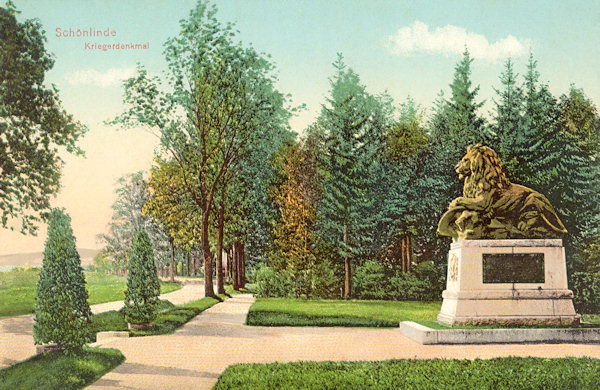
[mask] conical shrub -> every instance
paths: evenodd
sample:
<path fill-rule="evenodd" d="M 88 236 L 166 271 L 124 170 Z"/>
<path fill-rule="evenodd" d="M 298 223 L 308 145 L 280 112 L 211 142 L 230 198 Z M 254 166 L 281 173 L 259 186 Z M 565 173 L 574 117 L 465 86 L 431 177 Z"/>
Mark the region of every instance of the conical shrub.
<path fill-rule="evenodd" d="M 88 293 L 85 286 L 85 280 L 71 225 L 71 218 L 61 209 L 53 209 L 50 214 L 47 239 L 45 245 L 43 263 L 37 287 L 35 306 L 34 340 L 36 344 L 55 343 L 67 350 L 74 350 L 80 348 L 91 339 L 90 325 L 91 321 L 91 312 L 88 302 Z"/>
<path fill-rule="evenodd" d="M 136 233 L 129 259 L 129 270 L 123 310 L 127 322 L 136 324 L 152 322 L 155 318 L 160 294 L 160 285 L 154 260 L 153 252 L 149 237 L 146 231 L 142 229 Z"/>

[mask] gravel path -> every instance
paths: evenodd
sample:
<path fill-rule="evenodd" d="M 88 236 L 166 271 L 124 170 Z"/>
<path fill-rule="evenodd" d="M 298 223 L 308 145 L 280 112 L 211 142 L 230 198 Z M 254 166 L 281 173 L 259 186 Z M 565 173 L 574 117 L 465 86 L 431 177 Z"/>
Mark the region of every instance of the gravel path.
<path fill-rule="evenodd" d="M 33 315 L 21 315 L 23 316 L 6 317 L 0 318 L 0 368 L 6 367 L 28 358 L 34 355 L 36 351 L 33 339 Z M 161 299 L 166 299 L 177 305 L 181 304 L 204 297 L 204 284 L 185 284 L 181 289 L 161 295 Z M 123 305 L 123 301 L 119 301 L 94 305 L 90 306 L 94 314 L 112 310 L 119 310 Z"/>
<path fill-rule="evenodd" d="M 126 362 L 87 388 L 96 390 L 121 389 L 210 389 L 226 367 L 234 363 L 267 362 L 282 362 L 306 360 L 382 360 L 396 358 L 465 358 L 469 359 L 511 356 L 537 356 L 541 357 L 588 356 L 600 358 L 600 345 L 545 344 L 483 345 L 421 345 L 403 336 L 398 329 L 325 328 L 253 327 L 243 325 L 248 310 L 254 300 L 251 295 L 238 295 L 208 309 L 172 335 L 114 339 L 103 345 L 121 350 L 126 357 Z"/>

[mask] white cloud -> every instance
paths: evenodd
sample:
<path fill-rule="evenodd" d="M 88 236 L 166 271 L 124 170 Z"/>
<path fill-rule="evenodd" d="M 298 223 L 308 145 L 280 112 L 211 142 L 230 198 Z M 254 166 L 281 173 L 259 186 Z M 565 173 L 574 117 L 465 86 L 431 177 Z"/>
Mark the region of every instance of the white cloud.
<path fill-rule="evenodd" d="M 111 68 L 103 72 L 92 69 L 78 70 L 67 76 L 68 80 L 71 85 L 90 85 L 104 88 L 107 87 L 120 84 L 124 80 L 135 75 L 135 67 L 129 67 L 127 68 Z"/>
<path fill-rule="evenodd" d="M 520 57 L 528 51 L 528 42 L 524 40 L 520 41 L 511 34 L 491 44 L 484 35 L 467 32 L 464 28 L 451 25 L 437 28 L 431 31 L 425 23 L 416 20 L 411 26 L 401 28 L 388 39 L 389 48 L 393 53 L 403 56 L 411 56 L 421 54 L 436 54 L 451 55 L 463 53 L 466 45 L 473 58 L 493 61 L 510 57 Z"/>

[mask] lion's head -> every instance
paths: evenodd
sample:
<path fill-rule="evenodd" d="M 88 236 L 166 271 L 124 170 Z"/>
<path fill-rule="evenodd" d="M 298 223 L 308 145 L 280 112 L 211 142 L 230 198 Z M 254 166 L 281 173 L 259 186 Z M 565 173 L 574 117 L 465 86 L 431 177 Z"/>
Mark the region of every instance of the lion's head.
<path fill-rule="evenodd" d="M 458 162 L 455 168 L 460 180 L 464 179 L 463 196 L 469 198 L 475 198 L 483 193 L 488 192 L 493 188 L 501 189 L 505 189 L 510 186 L 510 182 L 505 172 L 504 167 L 494 150 L 486 146 L 479 144 L 468 146 L 466 155 Z"/>

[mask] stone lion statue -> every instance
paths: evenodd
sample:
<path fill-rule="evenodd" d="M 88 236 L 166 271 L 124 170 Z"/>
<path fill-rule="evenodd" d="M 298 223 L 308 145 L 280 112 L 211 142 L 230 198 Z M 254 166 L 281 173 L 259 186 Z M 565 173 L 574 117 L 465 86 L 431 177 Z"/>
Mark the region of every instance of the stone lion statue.
<path fill-rule="evenodd" d="M 493 149 L 479 144 L 468 146 L 466 155 L 459 161 L 455 168 L 460 180 L 464 180 L 463 195 L 453 200 L 450 204 L 449 208 L 439 221 L 438 234 L 445 236 L 450 236 L 454 239 L 496 239 L 519 238 L 558 238 L 567 232 L 564 226 L 546 197 L 532 189 L 510 182 L 506 174 L 502 163 Z"/>

